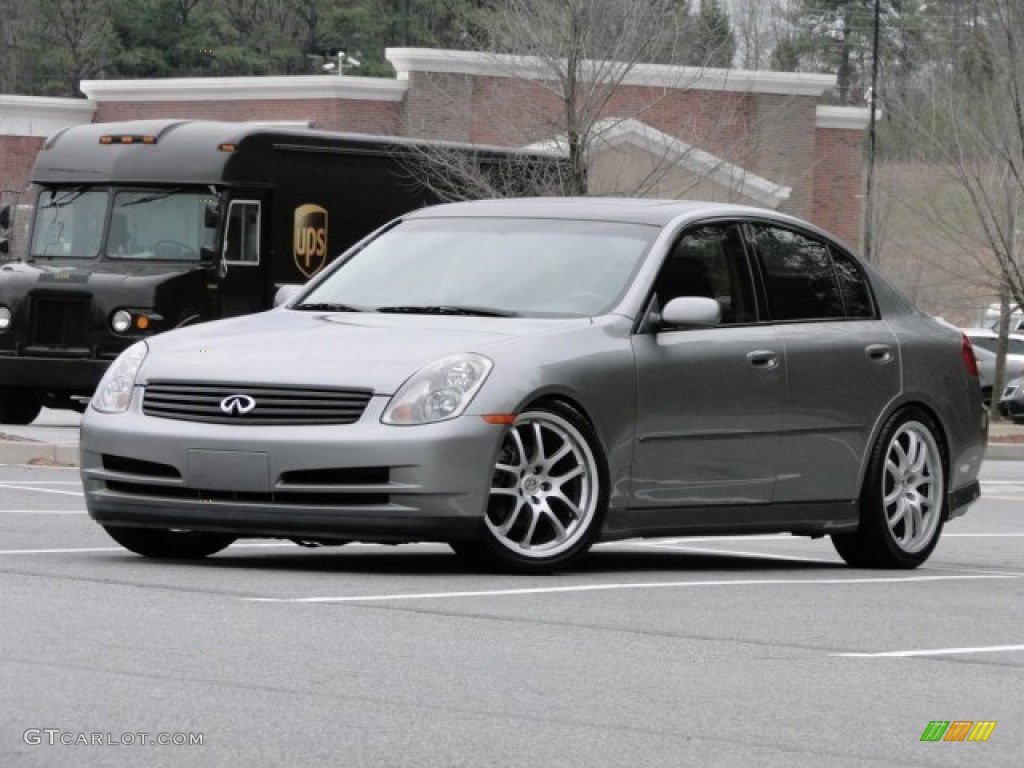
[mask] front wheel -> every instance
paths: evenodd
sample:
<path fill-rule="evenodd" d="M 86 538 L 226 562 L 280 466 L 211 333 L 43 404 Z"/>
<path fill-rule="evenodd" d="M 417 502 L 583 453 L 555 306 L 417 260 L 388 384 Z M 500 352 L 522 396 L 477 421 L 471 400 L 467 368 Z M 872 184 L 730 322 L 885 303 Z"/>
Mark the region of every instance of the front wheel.
<path fill-rule="evenodd" d="M 458 553 L 473 560 L 522 572 L 539 573 L 568 565 L 587 551 L 600 531 L 607 503 L 607 473 L 599 443 L 591 427 L 576 410 L 564 405 L 552 404 L 533 408 L 519 415 L 503 440 L 492 475 L 490 492 L 479 541 L 452 543 Z"/>
<path fill-rule="evenodd" d="M 235 537 L 225 534 L 196 531 L 187 531 L 111 526 L 104 526 L 105 530 L 118 544 L 137 554 L 152 558 L 171 559 L 199 559 L 218 552 L 233 543 Z"/>
<path fill-rule="evenodd" d="M 926 560 L 937 544 L 943 527 L 946 503 L 944 457 L 940 433 L 933 419 L 920 409 L 911 409 L 896 414 L 886 423 L 871 454 L 860 500 L 861 512 L 860 528 L 854 533 L 833 535 L 832 540 L 841 557 L 851 565 L 859 567 L 894 568 L 915 568 Z"/>
<path fill-rule="evenodd" d="M 0 423 L 14 425 L 27 425 L 33 422 L 42 409 L 42 404 L 36 393 L 28 389 L 14 387 L 0 388 Z"/>

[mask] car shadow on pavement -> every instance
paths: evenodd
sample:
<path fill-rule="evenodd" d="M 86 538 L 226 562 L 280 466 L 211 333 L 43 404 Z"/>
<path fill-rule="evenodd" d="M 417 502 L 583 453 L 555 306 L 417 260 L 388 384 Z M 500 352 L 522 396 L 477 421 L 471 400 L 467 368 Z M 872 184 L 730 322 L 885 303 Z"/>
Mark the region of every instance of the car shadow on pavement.
<path fill-rule="evenodd" d="M 463 560 L 441 544 L 431 549 L 396 547 L 368 547 L 356 545 L 313 550 L 277 551 L 230 549 L 224 554 L 198 560 L 152 560 L 164 566 L 199 567 L 233 570 L 416 575 L 453 575 L 522 576 L 505 570 Z M 772 557 L 770 553 L 751 555 L 623 548 L 614 550 L 604 549 L 590 552 L 569 568 L 535 576 L 595 575 L 600 573 L 705 572 L 765 572 L 829 570 L 848 568 L 842 561 L 796 560 L 787 556 Z"/>

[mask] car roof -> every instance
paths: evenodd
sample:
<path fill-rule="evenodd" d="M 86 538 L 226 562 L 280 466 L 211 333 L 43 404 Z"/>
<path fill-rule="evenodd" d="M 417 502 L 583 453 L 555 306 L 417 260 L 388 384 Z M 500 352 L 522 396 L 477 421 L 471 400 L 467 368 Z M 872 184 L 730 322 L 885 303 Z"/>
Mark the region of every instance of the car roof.
<path fill-rule="evenodd" d="M 755 207 L 715 202 L 604 197 L 551 197 L 547 198 L 507 198 L 445 204 L 421 209 L 410 214 L 408 218 L 493 217 L 566 219 L 612 221 L 663 226 L 682 216 L 696 217 L 735 217 L 768 219 L 816 231 L 835 240 L 831 236 L 806 222 L 769 210 Z"/>

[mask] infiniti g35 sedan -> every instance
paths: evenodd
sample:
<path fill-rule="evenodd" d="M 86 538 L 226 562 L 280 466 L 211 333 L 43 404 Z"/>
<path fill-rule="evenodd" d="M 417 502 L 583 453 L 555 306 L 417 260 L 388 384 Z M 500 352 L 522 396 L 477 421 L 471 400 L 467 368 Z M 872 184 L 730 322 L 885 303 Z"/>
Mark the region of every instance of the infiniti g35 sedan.
<path fill-rule="evenodd" d="M 269 312 L 176 330 L 134 344 L 115 361 L 100 384 L 81 425 L 81 467 L 89 514 L 121 545 L 141 555 L 165 558 L 205 557 L 244 537 L 276 537 L 304 544 L 440 541 L 482 567 L 537 572 L 568 566 L 599 541 L 638 537 L 785 532 L 806 536 L 829 535 L 843 560 L 858 567 L 911 568 L 927 560 L 946 524 L 978 497 L 987 426 L 971 343 L 960 333 L 920 312 L 859 259 L 816 227 L 770 211 L 715 203 L 587 198 L 486 201 L 439 206 L 410 213 L 367 238 Z"/>

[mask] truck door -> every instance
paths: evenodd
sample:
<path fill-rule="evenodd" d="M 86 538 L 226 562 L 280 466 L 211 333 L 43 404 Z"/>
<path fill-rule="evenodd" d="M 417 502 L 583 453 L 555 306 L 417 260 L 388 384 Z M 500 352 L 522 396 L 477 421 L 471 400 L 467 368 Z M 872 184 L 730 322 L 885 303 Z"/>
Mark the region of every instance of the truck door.
<path fill-rule="evenodd" d="M 261 239 L 264 203 L 258 199 L 235 199 L 230 202 L 225 223 L 223 249 L 220 261 L 219 300 L 220 316 L 225 317 L 261 311 L 266 308 L 265 286 L 266 254 L 262 252 Z"/>

